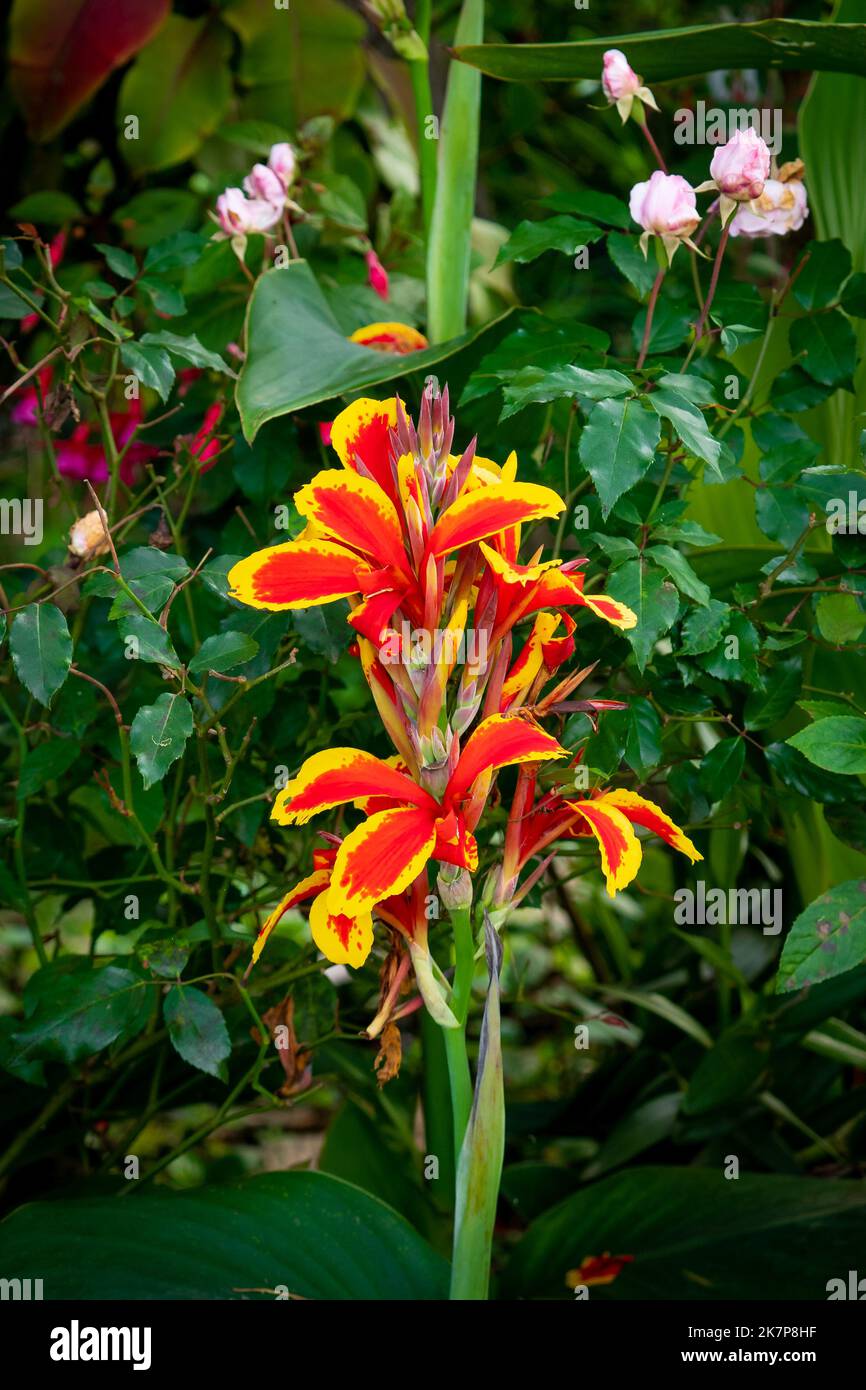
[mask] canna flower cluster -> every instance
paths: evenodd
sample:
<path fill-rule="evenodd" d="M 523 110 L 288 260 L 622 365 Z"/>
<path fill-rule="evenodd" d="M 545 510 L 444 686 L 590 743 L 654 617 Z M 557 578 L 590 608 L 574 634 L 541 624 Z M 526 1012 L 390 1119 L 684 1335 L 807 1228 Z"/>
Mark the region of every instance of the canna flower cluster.
<path fill-rule="evenodd" d="M 633 792 L 613 788 L 574 793 L 574 757 L 543 724 L 579 709 L 597 716 L 620 702 L 570 698 L 592 668 L 563 673 L 576 652 L 579 619 L 600 619 L 623 631 L 636 625 L 630 608 L 585 584 L 586 559 L 544 560 L 540 549 L 520 560 L 522 531 L 558 516 L 566 505 L 552 488 L 518 480 L 514 453 L 501 465 L 477 453 L 475 439 L 458 452 L 447 395 L 429 379 L 416 425 L 399 399 L 358 399 L 333 420 L 330 439 L 341 466 L 318 473 L 293 499 L 307 525 L 295 539 L 259 551 L 235 565 L 228 576 L 231 596 L 257 609 L 284 611 L 348 599 L 348 620 L 375 706 L 394 750 L 385 760 L 353 747 L 329 748 L 310 757 L 276 799 L 271 818 L 283 826 L 301 825 L 338 807 L 351 807 L 361 817 L 353 829 L 323 832 L 329 848 L 315 852 L 311 873 L 289 889 L 262 927 L 252 953 L 254 962 L 285 911 L 309 902 L 311 934 L 326 958 L 358 968 L 370 954 L 377 920 L 411 961 L 423 1001 L 442 1025 L 454 1026 L 445 978 L 430 956 L 425 912 L 431 868 L 437 867 L 439 897 L 448 909 L 469 907 L 480 859 L 475 830 L 495 793 L 498 771 L 515 765 L 519 773 L 498 862 L 487 868 L 481 899 L 497 926 L 542 873 L 558 842 L 582 836 L 596 840 L 611 895 L 634 879 L 642 853 L 635 827 L 644 827 L 693 859 L 701 858 L 689 840 L 657 806 Z"/>

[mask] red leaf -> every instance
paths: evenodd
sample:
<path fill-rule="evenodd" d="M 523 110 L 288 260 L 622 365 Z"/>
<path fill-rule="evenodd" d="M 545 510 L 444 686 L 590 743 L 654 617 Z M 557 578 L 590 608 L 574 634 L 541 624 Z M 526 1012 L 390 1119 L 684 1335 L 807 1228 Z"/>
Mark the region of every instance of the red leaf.
<path fill-rule="evenodd" d="M 43 141 L 55 135 L 103 83 L 113 69 L 126 62 L 151 39 L 170 12 L 170 0 L 85 0 L 16 0 L 10 23 L 9 63 L 12 92 L 27 120 L 30 136 Z"/>

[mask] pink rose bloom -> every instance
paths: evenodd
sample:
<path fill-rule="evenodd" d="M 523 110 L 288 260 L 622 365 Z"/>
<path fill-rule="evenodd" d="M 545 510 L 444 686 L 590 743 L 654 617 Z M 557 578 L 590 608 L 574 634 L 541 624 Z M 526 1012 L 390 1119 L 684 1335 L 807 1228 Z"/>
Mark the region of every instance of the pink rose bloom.
<path fill-rule="evenodd" d="M 806 190 L 802 182 L 796 179 L 788 182 L 781 182 L 775 179 L 767 179 L 762 194 L 750 205 L 741 205 L 734 216 L 731 226 L 731 236 L 753 238 L 784 235 L 801 227 L 809 212 Z"/>
<path fill-rule="evenodd" d="M 770 172 L 771 155 L 767 145 L 754 129 L 750 128 L 744 131 L 739 130 L 722 146 L 716 150 L 711 161 L 710 172 L 717 188 L 724 195 L 737 201 L 749 201 L 760 196 Z"/>
<path fill-rule="evenodd" d="M 366 260 L 368 275 L 368 283 L 380 298 L 387 301 L 389 290 L 389 281 L 387 273 L 384 268 L 374 250 L 370 248 L 366 254 Z"/>
<path fill-rule="evenodd" d="M 700 219 L 696 208 L 695 191 L 686 179 L 678 175 L 668 175 L 657 169 L 647 182 L 637 184 L 631 190 L 629 206 L 631 216 L 647 233 L 664 237 L 687 238 L 696 227 Z"/>
<path fill-rule="evenodd" d="M 641 80 L 631 67 L 623 53 L 616 48 L 604 52 L 603 62 L 602 86 L 609 103 L 613 104 L 625 97 L 634 97 L 641 85 Z"/>
<path fill-rule="evenodd" d="M 251 199 L 257 199 L 272 204 L 281 211 L 285 200 L 285 188 L 279 176 L 268 166 L 257 162 L 253 167 L 250 174 L 244 179 L 243 188 Z"/>
<path fill-rule="evenodd" d="M 275 225 L 281 214 L 281 208 L 264 200 L 246 198 L 241 188 L 228 188 L 217 199 L 216 207 L 217 219 L 222 230 L 229 237 L 245 233 L 266 231 Z"/>
<path fill-rule="evenodd" d="M 287 141 L 273 145 L 268 156 L 268 167 L 279 178 L 283 191 L 287 192 L 294 180 L 296 171 L 296 156 L 292 147 Z"/>

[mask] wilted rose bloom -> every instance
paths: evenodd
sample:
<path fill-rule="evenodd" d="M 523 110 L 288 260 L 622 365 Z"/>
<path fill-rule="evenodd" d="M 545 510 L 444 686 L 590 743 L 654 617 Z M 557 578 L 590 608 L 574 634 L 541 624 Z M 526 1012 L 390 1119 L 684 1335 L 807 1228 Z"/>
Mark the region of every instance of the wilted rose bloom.
<path fill-rule="evenodd" d="M 696 227 L 700 219 L 696 208 L 695 191 L 686 179 L 678 175 L 668 175 L 657 169 L 648 181 L 635 185 L 631 190 L 629 206 L 631 216 L 648 233 L 662 237 L 687 238 Z"/>
<path fill-rule="evenodd" d="M 241 234 L 266 231 L 275 225 L 281 214 L 281 207 L 262 199 L 247 198 L 241 188 L 228 188 L 217 199 L 216 207 L 217 219 L 222 230 L 229 237 Z"/>
<path fill-rule="evenodd" d="M 81 560 L 90 560 L 108 552 L 110 548 L 103 523 L 99 511 L 93 510 L 74 521 L 69 533 L 69 552 Z"/>
<path fill-rule="evenodd" d="M 389 279 L 386 271 L 372 247 L 366 254 L 366 260 L 368 275 L 368 283 L 380 298 L 387 301 L 389 290 Z"/>
<path fill-rule="evenodd" d="M 611 105 L 624 97 L 633 96 L 637 93 L 641 85 L 641 80 L 631 67 L 623 53 L 617 49 L 610 49 L 603 54 L 602 88 Z"/>
<path fill-rule="evenodd" d="M 256 163 L 249 174 L 244 180 L 244 189 L 251 199 L 259 199 L 271 204 L 281 212 L 285 199 L 285 188 L 278 174 L 266 164 Z"/>
<path fill-rule="evenodd" d="M 769 149 L 764 141 L 752 127 L 744 131 L 739 130 L 722 146 L 714 153 L 710 167 L 710 173 L 719 192 L 736 201 L 747 201 L 759 197 L 769 175 L 771 158 Z"/>
<path fill-rule="evenodd" d="M 765 182 L 763 193 L 749 205 L 743 205 L 737 210 L 731 225 L 731 235 L 751 238 L 784 235 L 801 227 L 809 212 L 806 190 L 802 182 L 795 180 L 784 182 L 770 178 Z"/>
<path fill-rule="evenodd" d="M 296 171 L 296 157 L 292 146 L 286 142 L 282 142 L 271 147 L 268 159 L 268 167 L 277 177 L 280 181 L 283 191 L 287 192 L 294 180 Z"/>

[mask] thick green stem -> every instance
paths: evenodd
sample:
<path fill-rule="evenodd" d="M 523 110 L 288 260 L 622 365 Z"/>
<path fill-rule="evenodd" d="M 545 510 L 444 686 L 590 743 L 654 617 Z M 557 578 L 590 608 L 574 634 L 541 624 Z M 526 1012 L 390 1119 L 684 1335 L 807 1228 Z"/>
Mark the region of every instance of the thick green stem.
<path fill-rule="evenodd" d="M 471 230 L 474 211 L 479 138 L 481 77 L 480 71 L 453 60 L 450 66 L 440 132 L 436 194 L 429 239 L 427 260 L 428 336 L 431 342 L 438 343 L 461 334 L 466 328 L 471 245 Z M 454 39 L 455 45 L 481 43 L 483 39 L 484 0 L 464 0 Z"/>
<path fill-rule="evenodd" d="M 415 28 L 428 51 L 426 58 L 410 62 L 409 67 L 416 115 L 420 176 L 425 240 L 429 240 L 432 219 L 435 202 L 437 175 L 437 144 L 433 135 L 431 118 L 434 112 L 429 72 L 429 47 L 431 23 L 431 0 L 418 0 L 415 16 Z"/>

